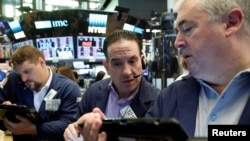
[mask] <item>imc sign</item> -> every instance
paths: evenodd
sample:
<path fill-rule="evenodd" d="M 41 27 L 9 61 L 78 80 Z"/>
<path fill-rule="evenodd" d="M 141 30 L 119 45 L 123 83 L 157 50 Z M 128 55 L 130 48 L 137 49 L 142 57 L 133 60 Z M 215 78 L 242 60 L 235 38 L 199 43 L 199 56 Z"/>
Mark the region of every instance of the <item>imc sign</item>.
<path fill-rule="evenodd" d="M 64 27 L 68 27 L 69 25 L 69 24 L 68 20 L 48 20 L 44 21 L 37 21 L 33 22 L 35 23 L 35 28 L 38 29 L 53 28 Z"/>
<path fill-rule="evenodd" d="M 66 20 L 59 20 L 55 21 L 51 21 L 53 27 L 68 27 L 68 21 Z"/>

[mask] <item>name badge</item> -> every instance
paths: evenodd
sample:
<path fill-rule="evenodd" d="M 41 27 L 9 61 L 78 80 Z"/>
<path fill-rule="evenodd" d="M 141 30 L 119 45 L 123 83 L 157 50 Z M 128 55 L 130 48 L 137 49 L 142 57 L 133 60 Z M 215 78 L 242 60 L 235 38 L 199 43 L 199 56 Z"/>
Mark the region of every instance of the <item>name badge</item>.
<path fill-rule="evenodd" d="M 46 100 L 45 110 L 50 111 L 57 111 L 60 105 L 61 101 L 61 99 L 53 99 L 49 100 Z"/>
<path fill-rule="evenodd" d="M 136 114 L 134 112 L 130 106 L 131 105 L 128 105 L 126 106 L 120 110 L 120 112 L 123 118 L 137 118 Z"/>
<path fill-rule="evenodd" d="M 82 100 L 82 96 L 78 97 L 77 97 L 76 101 L 77 103 L 81 101 Z"/>
<path fill-rule="evenodd" d="M 53 98 L 57 93 L 58 92 L 53 89 L 52 88 L 44 98 L 44 101 L 50 100 L 54 99 Z"/>

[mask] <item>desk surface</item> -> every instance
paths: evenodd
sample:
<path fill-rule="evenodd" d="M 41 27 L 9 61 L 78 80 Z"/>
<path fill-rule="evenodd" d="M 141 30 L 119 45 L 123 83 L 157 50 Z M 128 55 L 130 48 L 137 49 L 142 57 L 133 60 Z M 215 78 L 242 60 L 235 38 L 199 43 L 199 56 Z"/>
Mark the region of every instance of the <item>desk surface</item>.
<path fill-rule="evenodd" d="M 5 136 L 4 139 L 4 141 L 13 141 L 12 136 Z"/>

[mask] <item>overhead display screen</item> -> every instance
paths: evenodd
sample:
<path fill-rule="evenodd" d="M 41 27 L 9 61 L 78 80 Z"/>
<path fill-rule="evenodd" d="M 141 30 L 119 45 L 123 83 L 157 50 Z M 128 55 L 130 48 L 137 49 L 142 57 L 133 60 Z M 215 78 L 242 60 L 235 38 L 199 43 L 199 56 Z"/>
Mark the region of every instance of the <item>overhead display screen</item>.
<path fill-rule="evenodd" d="M 56 59 L 57 60 L 74 59 L 74 54 L 73 37 L 71 36 L 61 36 L 63 37 L 59 37 L 43 38 L 37 38 L 36 40 L 37 48 L 43 52 L 46 60 L 52 60 Z"/>
<path fill-rule="evenodd" d="M 105 59 L 104 53 L 103 50 L 103 43 L 105 39 L 105 37 L 91 36 L 78 36 L 77 39 L 77 44 L 78 42 L 77 49 L 77 59 L 95 59 L 93 60 Z"/>
<path fill-rule="evenodd" d="M 12 44 L 12 51 L 14 51 L 18 48 L 25 45 L 29 45 L 34 46 L 33 40 L 29 39 L 31 40 L 27 40 L 18 42 Z"/>

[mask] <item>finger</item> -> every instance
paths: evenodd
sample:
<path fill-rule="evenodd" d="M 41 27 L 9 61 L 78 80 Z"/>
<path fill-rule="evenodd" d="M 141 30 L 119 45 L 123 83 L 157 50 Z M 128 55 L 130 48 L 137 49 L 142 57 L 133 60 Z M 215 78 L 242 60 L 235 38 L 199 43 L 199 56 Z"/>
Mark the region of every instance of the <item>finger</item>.
<path fill-rule="evenodd" d="M 80 136 L 78 136 L 78 134 L 76 130 L 75 129 L 73 124 L 70 124 L 65 130 L 64 135 L 63 135 L 65 140 L 67 141 L 67 140 L 82 141 L 82 137 Z"/>
<path fill-rule="evenodd" d="M 13 123 L 6 118 L 4 118 L 3 121 L 4 126 L 8 129 L 11 130 L 13 125 Z"/>
<path fill-rule="evenodd" d="M 71 124 L 69 124 L 67 128 L 65 130 L 63 136 L 65 141 L 70 140 L 71 140 L 71 135 L 69 127 Z"/>
<path fill-rule="evenodd" d="M 89 132 L 89 131 L 91 128 L 93 121 L 92 121 L 94 118 L 94 113 L 92 112 L 90 113 L 85 114 L 78 119 L 74 124 L 74 126 L 84 137 L 83 132 L 84 129 L 86 131 L 84 131 L 87 136 Z"/>
<path fill-rule="evenodd" d="M 11 105 L 13 104 L 9 101 L 5 101 L 1 104 L 7 105 Z"/>
<path fill-rule="evenodd" d="M 99 109 L 101 108 L 94 108 L 93 111 L 95 113 L 99 113 L 100 114 L 102 119 L 105 119 L 105 114 Z"/>
<path fill-rule="evenodd" d="M 25 123 L 30 122 L 28 119 L 22 116 L 18 115 L 16 115 L 16 119 L 18 119 L 20 121 Z"/>
<path fill-rule="evenodd" d="M 95 116 L 93 120 L 93 125 L 92 123 L 91 129 L 89 133 L 89 140 L 91 141 L 95 140 L 94 141 L 98 139 L 98 136 L 100 131 L 99 131 L 101 127 L 102 123 L 101 115 L 99 113 L 95 113 Z"/>
<path fill-rule="evenodd" d="M 106 141 L 107 139 L 107 134 L 105 132 L 101 132 L 98 137 L 98 141 Z"/>
<path fill-rule="evenodd" d="M 82 127 L 78 126 L 79 131 L 83 136 L 85 141 L 96 141 L 98 137 L 99 131 L 98 125 L 97 127 L 96 125 L 100 124 L 99 126 L 101 125 L 102 121 L 101 116 L 99 113 L 90 112 L 92 113 L 88 113 L 84 115 L 80 118 L 78 119 L 76 123 L 77 125 L 81 124 L 83 125 Z"/>
<path fill-rule="evenodd" d="M 89 114 L 91 115 L 86 115 L 86 117 L 83 117 L 83 125 L 81 129 L 79 130 L 80 132 L 80 134 L 82 134 L 84 138 L 84 141 L 88 141 L 89 135 L 93 121 L 92 121 L 94 117 L 94 113 Z"/>

